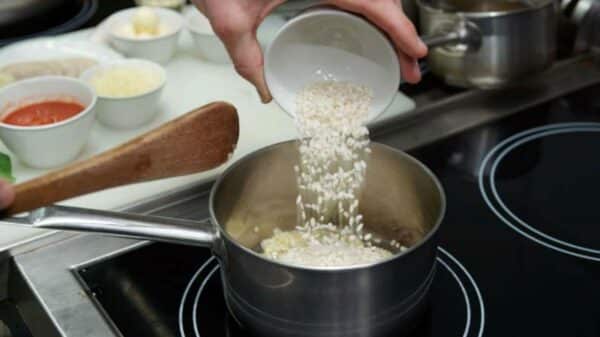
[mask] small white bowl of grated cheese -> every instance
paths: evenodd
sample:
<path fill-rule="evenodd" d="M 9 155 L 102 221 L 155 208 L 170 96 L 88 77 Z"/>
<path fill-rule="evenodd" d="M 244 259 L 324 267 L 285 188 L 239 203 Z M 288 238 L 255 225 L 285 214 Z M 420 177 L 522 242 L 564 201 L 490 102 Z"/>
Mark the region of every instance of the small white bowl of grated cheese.
<path fill-rule="evenodd" d="M 166 72 L 160 65 L 150 61 L 135 59 L 127 59 L 99 65 L 85 71 L 81 76 L 81 80 L 87 83 L 95 90 L 98 97 L 97 108 L 97 119 L 103 124 L 112 128 L 127 129 L 139 127 L 151 121 L 156 115 L 162 91 L 166 83 Z"/>
<path fill-rule="evenodd" d="M 287 22 L 280 30 L 265 51 L 265 79 L 274 99 L 285 111 L 294 117 L 296 113 L 296 97 L 301 90 L 311 83 L 327 81 L 347 82 L 368 88 L 373 94 L 367 121 L 372 121 L 382 113 L 392 102 L 398 91 L 401 77 L 397 54 L 392 44 L 387 37 L 367 20 L 354 14 L 331 8 L 318 7 L 304 12 Z"/>

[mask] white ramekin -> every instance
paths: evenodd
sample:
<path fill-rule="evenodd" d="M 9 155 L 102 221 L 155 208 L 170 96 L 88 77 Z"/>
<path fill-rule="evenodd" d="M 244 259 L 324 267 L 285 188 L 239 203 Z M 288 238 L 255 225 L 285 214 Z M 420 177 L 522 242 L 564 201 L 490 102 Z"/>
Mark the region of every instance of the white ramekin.
<path fill-rule="evenodd" d="M 120 129 L 129 129 L 136 128 L 148 123 L 153 120 L 157 113 L 162 91 L 166 83 L 166 72 L 163 67 L 156 63 L 150 61 L 137 59 L 127 59 L 98 65 L 87 70 L 80 76 L 81 80 L 89 84 L 94 76 L 100 72 L 116 67 L 127 67 L 144 69 L 146 71 L 153 72 L 159 77 L 160 81 L 156 87 L 138 95 L 125 97 L 111 97 L 98 95 L 97 112 L 97 118 L 103 124 L 109 127 Z"/>
<path fill-rule="evenodd" d="M 91 87 L 79 80 L 66 77 L 54 76 L 43 76 L 16 82 L 0 89 L 0 110 L 3 118 L 13 108 L 25 103 L 63 97 L 73 98 L 86 107 L 84 110 L 75 116 L 57 123 L 40 126 L 16 126 L 0 122 L 0 137 L 10 151 L 14 153 L 26 165 L 37 168 L 50 168 L 63 165 L 75 159 L 83 149 L 89 137 L 90 131 L 95 119 L 96 94 Z"/>

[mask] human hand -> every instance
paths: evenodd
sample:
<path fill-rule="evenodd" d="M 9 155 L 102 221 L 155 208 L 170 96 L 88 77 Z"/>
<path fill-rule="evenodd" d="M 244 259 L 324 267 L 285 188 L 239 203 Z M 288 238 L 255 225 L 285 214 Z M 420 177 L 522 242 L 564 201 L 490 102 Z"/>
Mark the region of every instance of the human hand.
<path fill-rule="evenodd" d="M 0 209 L 4 209 L 8 207 L 14 201 L 15 195 L 14 189 L 12 185 L 8 182 L 4 180 L 0 179 Z"/>
<path fill-rule="evenodd" d="M 215 32 L 225 45 L 238 73 L 256 87 L 263 103 L 268 103 L 272 98 L 265 81 L 263 67 L 263 56 L 256 34 L 257 28 L 264 19 L 275 7 L 284 2 L 284 0 L 193 0 L 199 9 L 207 16 Z M 413 83 L 420 81 L 421 75 L 417 60 L 427 55 L 427 48 L 417 35 L 416 28 L 403 12 L 401 6 L 401 0 L 327 0 L 322 3 L 333 5 L 348 11 L 363 15 L 388 34 L 397 50 L 401 71 L 406 82 Z"/>

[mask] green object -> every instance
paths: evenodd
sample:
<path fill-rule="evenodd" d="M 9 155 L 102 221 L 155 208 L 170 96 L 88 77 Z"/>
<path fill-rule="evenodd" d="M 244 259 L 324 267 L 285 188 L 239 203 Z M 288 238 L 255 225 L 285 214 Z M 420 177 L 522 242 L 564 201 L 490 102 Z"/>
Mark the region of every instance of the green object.
<path fill-rule="evenodd" d="M 0 152 L 0 178 L 2 178 L 14 183 L 15 182 L 15 178 L 12 174 L 12 166 L 10 157 L 7 154 Z"/>

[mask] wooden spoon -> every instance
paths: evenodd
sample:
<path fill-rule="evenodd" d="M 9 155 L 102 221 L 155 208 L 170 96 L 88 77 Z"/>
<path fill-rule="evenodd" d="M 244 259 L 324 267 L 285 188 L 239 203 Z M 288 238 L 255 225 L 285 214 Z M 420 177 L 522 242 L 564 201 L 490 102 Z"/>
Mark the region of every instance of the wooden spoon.
<path fill-rule="evenodd" d="M 227 161 L 237 145 L 239 133 L 239 123 L 236 109 L 228 103 L 216 102 L 194 110 L 114 149 L 99 154 L 87 160 L 76 163 L 56 171 L 15 186 L 16 197 L 14 202 L 3 214 L 12 215 L 45 206 L 63 200 L 108 188 L 146 181 L 201 172 L 214 168 Z"/>

